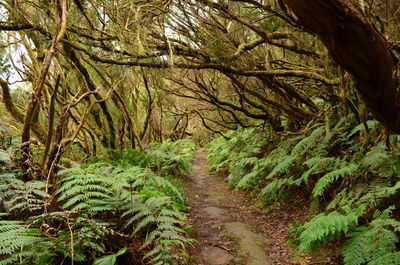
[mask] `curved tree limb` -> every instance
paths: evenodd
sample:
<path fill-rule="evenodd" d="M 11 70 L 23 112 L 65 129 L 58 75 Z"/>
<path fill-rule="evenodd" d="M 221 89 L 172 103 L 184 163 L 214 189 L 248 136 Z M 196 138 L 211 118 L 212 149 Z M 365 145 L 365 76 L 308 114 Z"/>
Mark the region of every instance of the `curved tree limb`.
<path fill-rule="evenodd" d="M 349 0 L 284 0 L 288 7 L 294 12 L 301 22 L 305 26 L 317 34 L 324 43 L 332 55 L 333 59 L 354 76 L 358 82 L 357 89 L 363 97 L 364 101 L 369 109 L 375 116 L 386 128 L 395 133 L 400 133 L 400 94 L 398 86 L 397 69 L 397 61 L 391 52 L 390 45 L 387 41 L 365 17 L 361 9 L 355 1 Z"/>
<path fill-rule="evenodd" d="M 55 20 L 57 29 L 53 37 L 50 48 L 44 60 L 39 78 L 32 95 L 27 108 L 24 123 L 22 134 L 22 142 L 28 142 L 30 138 L 30 132 L 32 121 L 33 123 L 32 115 L 34 112 L 46 81 L 46 77 L 51 65 L 52 60 L 57 51 L 57 47 L 59 43 L 64 36 L 66 31 L 67 19 L 67 0 L 57 0 Z"/>
<path fill-rule="evenodd" d="M 8 83 L 4 80 L 0 78 L 0 85 L 2 89 L 2 92 L 4 104 L 8 112 L 12 115 L 15 120 L 22 124 L 24 123 L 25 116 L 24 115 L 17 107 L 14 103 L 10 93 L 10 89 Z M 41 143 L 45 143 L 46 135 L 46 130 L 37 122 L 33 122 L 32 127 L 32 129 L 34 133 L 37 138 Z"/>

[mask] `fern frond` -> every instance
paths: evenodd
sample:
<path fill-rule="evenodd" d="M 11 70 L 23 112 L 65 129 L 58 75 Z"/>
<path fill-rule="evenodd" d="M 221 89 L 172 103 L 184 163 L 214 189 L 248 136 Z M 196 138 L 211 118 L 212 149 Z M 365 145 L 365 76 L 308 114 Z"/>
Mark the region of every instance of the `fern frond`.
<path fill-rule="evenodd" d="M 38 229 L 28 228 L 24 222 L 16 221 L 0 220 L 0 264 L 11 264 L 16 261 L 23 258 L 23 257 L 32 255 L 32 253 L 23 251 L 27 249 L 41 242 L 45 241 L 45 238 L 41 237 L 41 231 Z"/>
<path fill-rule="evenodd" d="M 362 204 L 369 205 L 369 206 L 373 206 L 378 204 L 383 200 L 398 193 L 398 191 L 400 188 L 400 181 L 398 181 L 392 186 L 388 186 L 387 184 L 383 183 L 373 183 L 364 189 L 365 193 L 359 200 L 361 205 Z"/>
<path fill-rule="evenodd" d="M 294 162 L 296 158 L 297 157 L 291 156 L 287 156 L 283 157 L 281 162 L 277 165 L 274 168 L 271 172 L 266 178 L 266 179 L 270 179 L 279 174 L 281 175 L 286 173 L 289 172 L 290 169 Z"/>
<path fill-rule="evenodd" d="M 380 257 L 369 262 L 368 265 L 389 265 L 400 264 L 400 252 L 396 252 L 392 253 L 388 253 Z"/>
<path fill-rule="evenodd" d="M 292 178 L 277 178 L 279 179 L 275 179 L 266 186 L 260 193 L 261 196 L 266 196 L 267 203 L 275 199 L 277 199 L 278 195 L 283 187 L 286 185 L 290 184 L 292 182 Z"/>
<path fill-rule="evenodd" d="M 4 150 L 0 149 L 0 166 L 2 166 L 6 167 L 11 165 L 11 159 L 9 154 Z"/>
<path fill-rule="evenodd" d="M 389 159 L 389 155 L 385 152 L 385 146 L 383 143 L 371 148 L 371 150 L 366 154 L 364 158 L 361 162 L 361 165 L 365 167 L 377 168 L 379 167 Z"/>
<path fill-rule="evenodd" d="M 312 250 L 320 243 L 324 242 L 328 242 L 334 238 L 340 236 L 348 231 L 354 227 L 357 223 L 360 213 L 353 211 L 347 215 L 343 215 L 335 211 L 327 215 L 321 214 L 314 217 L 300 228 L 301 232 L 299 238 L 300 242 L 299 249 L 300 251 L 307 252 Z"/>
<path fill-rule="evenodd" d="M 315 129 L 314 129 L 312 133 L 307 137 L 303 139 L 294 146 L 291 152 L 292 157 L 293 156 L 299 156 L 303 155 L 312 149 L 318 142 L 320 138 L 325 132 L 326 131 L 325 126 L 321 126 Z"/>
<path fill-rule="evenodd" d="M 348 134 L 347 140 L 348 139 L 357 133 L 363 130 L 365 130 L 365 127 L 363 123 L 362 123 L 358 125 Z M 366 122 L 369 129 L 371 129 L 375 127 L 375 126 L 379 124 L 379 122 L 375 120 L 369 120 Z"/>
<path fill-rule="evenodd" d="M 162 177 L 155 176 L 149 181 L 151 181 L 151 185 L 155 187 L 166 195 L 169 196 L 174 199 L 174 201 L 181 203 L 184 203 L 184 196 L 178 189 L 175 185 L 174 185 L 168 180 Z"/>
<path fill-rule="evenodd" d="M 26 182 L 19 179 L 13 174 L 8 175 L 1 175 L 2 177 L 0 180 L 0 206 L 7 212 L 13 212 L 15 215 L 19 215 L 23 213 L 29 213 L 38 212 L 46 206 L 51 196 L 45 191 L 46 184 L 41 181 L 28 181 Z"/>
<path fill-rule="evenodd" d="M 379 212 L 375 213 L 375 219 L 367 226 L 358 227 L 353 233 L 349 234 L 349 238 L 343 247 L 344 261 L 346 265 L 359 265 L 364 264 L 367 262 L 374 264 L 397 264 L 395 263 L 376 263 L 377 261 L 384 262 L 381 258 L 388 254 L 393 254 L 392 252 L 396 249 L 396 245 L 399 240 L 396 234 L 387 228 L 389 226 L 399 226 L 400 222 L 389 218 L 390 213 L 393 208 L 391 207 L 380 213 Z M 393 256 L 388 256 L 389 259 Z"/>
<path fill-rule="evenodd" d="M 351 163 L 339 169 L 333 171 L 326 174 L 321 178 L 318 181 L 315 186 L 313 190 L 313 197 L 316 197 L 322 195 L 325 190 L 327 189 L 330 184 L 336 181 L 340 178 L 344 177 L 344 176 L 352 173 L 358 169 L 358 165 L 356 164 Z"/>

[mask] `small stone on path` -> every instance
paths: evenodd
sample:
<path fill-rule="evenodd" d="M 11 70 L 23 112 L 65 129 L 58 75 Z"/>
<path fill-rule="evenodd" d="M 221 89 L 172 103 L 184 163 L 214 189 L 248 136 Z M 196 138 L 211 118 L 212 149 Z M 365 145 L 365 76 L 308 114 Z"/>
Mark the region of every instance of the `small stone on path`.
<path fill-rule="evenodd" d="M 232 255 L 227 251 L 217 247 L 211 246 L 212 247 L 207 247 L 203 249 L 202 254 L 203 258 L 208 264 L 219 265 L 231 265 L 234 258 L 234 256 Z"/>

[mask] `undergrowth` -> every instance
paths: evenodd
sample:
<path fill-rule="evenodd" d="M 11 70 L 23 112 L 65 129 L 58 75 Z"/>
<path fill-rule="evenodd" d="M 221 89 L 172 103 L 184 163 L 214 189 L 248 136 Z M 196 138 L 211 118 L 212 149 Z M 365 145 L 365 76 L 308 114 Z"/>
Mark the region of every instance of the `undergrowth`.
<path fill-rule="evenodd" d="M 397 243 L 400 226 L 393 214 L 399 208 L 400 172 L 400 157 L 396 148 L 398 144 L 396 136 L 384 141 L 379 124 L 374 121 L 367 121 L 368 132 L 364 124 L 356 125 L 350 117 L 338 121 L 334 127 L 329 127 L 324 124 L 317 125 L 301 134 L 273 134 L 267 129 L 256 127 L 226 132 L 225 137 L 219 137 L 209 144 L 208 149 L 212 171 L 228 171 L 228 182 L 233 189 L 249 191 L 266 205 L 273 202 L 286 200 L 292 194 L 303 194 L 310 202 L 310 209 L 318 206 L 316 215 L 309 217 L 309 221 L 292 229 L 298 243 L 298 251 L 309 252 L 335 241 L 340 248 L 346 265 L 376 264 L 400 264 L 400 254 Z M 391 142 L 395 150 L 389 150 L 387 142 Z"/>
<path fill-rule="evenodd" d="M 190 170 L 193 146 L 190 142 L 184 141 L 172 142 L 168 141 L 162 144 L 152 144 L 150 148 L 141 154 L 136 150 L 126 150 L 122 151 L 108 150 L 108 157 L 92 159 L 89 163 L 60 171 L 58 175 L 58 187 L 47 187 L 44 181 L 23 181 L 18 172 L 13 170 L 11 160 L 2 152 L 0 166 L 0 264 L 93 264 L 114 264 L 119 256 L 129 260 L 129 256 L 137 256 L 138 251 L 147 264 L 181 264 L 185 262 L 181 255 L 187 245 L 194 241 L 187 236 L 184 228 L 187 215 L 186 195 L 179 180 Z"/>

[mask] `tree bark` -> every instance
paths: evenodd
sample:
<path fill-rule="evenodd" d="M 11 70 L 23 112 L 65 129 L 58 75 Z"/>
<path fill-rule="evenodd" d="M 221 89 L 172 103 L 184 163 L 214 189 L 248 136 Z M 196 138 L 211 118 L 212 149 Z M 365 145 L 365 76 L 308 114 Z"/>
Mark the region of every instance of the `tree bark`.
<path fill-rule="evenodd" d="M 3 99 L 6 109 L 16 121 L 22 124 L 24 123 L 25 116 L 24 115 L 18 108 L 14 103 L 12 98 L 11 96 L 10 89 L 8 83 L 4 80 L 0 78 L 0 86 L 2 89 Z M 46 135 L 47 133 L 45 129 L 37 122 L 33 122 L 32 125 L 32 129 L 39 142 L 44 143 L 45 143 L 46 139 Z"/>
<path fill-rule="evenodd" d="M 40 97 L 42 93 L 43 88 L 46 81 L 47 74 L 49 71 L 53 58 L 57 51 L 57 47 L 59 43 L 64 36 L 66 32 L 67 14 L 67 0 L 57 0 L 56 3 L 56 8 L 55 21 L 57 30 L 52 39 L 50 48 L 47 53 L 42 66 L 40 75 L 36 84 L 32 95 L 28 104 L 24 121 L 24 125 L 21 138 L 23 143 L 30 141 L 30 134 L 31 126 L 33 122 L 33 115 L 37 106 Z"/>
<path fill-rule="evenodd" d="M 378 32 L 376 28 L 366 19 L 357 1 L 351 0 L 284 0 L 286 4 L 294 13 L 303 25 L 318 35 L 329 50 L 334 60 L 343 68 L 354 76 L 358 83 L 357 88 L 364 100 L 368 108 L 375 116 L 389 131 L 396 133 L 400 133 L 400 95 L 398 87 L 397 70 L 397 61 L 391 52 L 390 46 L 384 36 Z"/>

